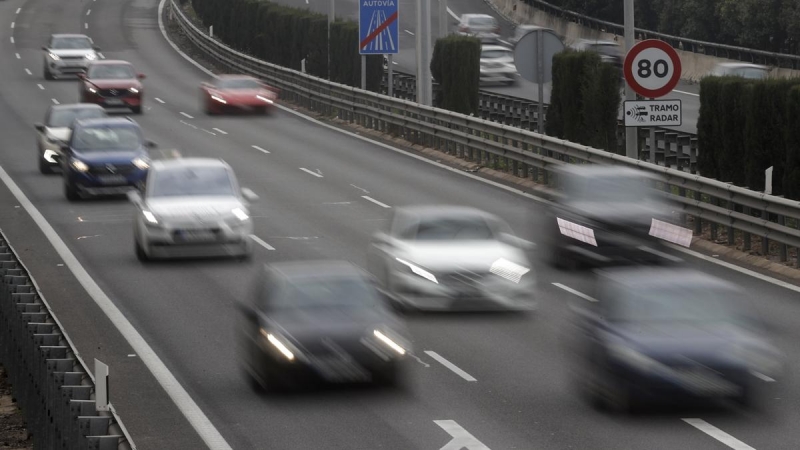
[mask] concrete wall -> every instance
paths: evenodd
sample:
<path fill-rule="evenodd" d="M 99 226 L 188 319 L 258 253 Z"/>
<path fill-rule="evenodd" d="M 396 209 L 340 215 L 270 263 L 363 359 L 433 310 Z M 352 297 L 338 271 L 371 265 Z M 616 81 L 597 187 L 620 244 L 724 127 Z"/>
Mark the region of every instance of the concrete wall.
<path fill-rule="evenodd" d="M 573 42 L 582 39 L 593 39 L 616 40 L 625 50 L 624 37 L 591 29 L 550 15 L 542 11 L 533 8 L 526 3 L 518 0 L 487 0 L 496 10 L 518 24 L 525 23 L 548 27 L 554 30 L 565 39 L 565 44 L 569 45 Z M 695 82 L 708 73 L 720 62 L 736 62 L 732 60 L 678 50 L 682 64 L 682 79 L 686 81 Z M 788 69 L 773 68 L 770 76 L 779 77 L 800 77 L 800 71 Z M 513 9 L 516 4 L 516 11 Z"/>

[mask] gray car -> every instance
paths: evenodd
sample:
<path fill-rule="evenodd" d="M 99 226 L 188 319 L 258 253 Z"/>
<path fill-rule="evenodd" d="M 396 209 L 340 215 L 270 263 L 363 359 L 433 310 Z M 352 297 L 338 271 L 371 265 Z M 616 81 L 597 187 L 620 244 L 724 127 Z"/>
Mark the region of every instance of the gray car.
<path fill-rule="evenodd" d="M 399 309 L 436 310 L 534 310 L 535 273 L 524 251 L 530 244 L 516 237 L 509 226 L 500 218 L 476 209 L 456 206 L 419 206 L 399 208 L 395 211 L 387 229 L 374 235 L 368 253 L 368 266 L 386 295 Z"/>
<path fill-rule="evenodd" d="M 98 53 L 99 49 L 88 36 L 80 34 L 53 34 L 46 46 L 42 47 L 43 53 L 43 75 L 45 79 L 50 80 L 67 75 L 76 75 L 85 72 L 89 63 L 98 59 Z"/>
<path fill-rule="evenodd" d="M 143 262 L 152 258 L 233 256 L 243 259 L 249 257 L 253 250 L 251 238 L 253 227 L 248 205 L 258 198 L 250 189 L 240 189 L 235 174 L 229 165 L 220 160 L 208 158 L 188 158 L 154 161 L 150 168 L 143 192 L 131 191 L 129 197 L 136 207 L 134 218 L 134 234 L 136 255 Z"/>
<path fill-rule="evenodd" d="M 46 174 L 52 173 L 54 169 L 60 165 L 59 161 L 63 156 L 62 146 L 69 141 L 72 130 L 72 125 L 76 120 L 107 117 L 107 113 L 102 107 L 92 104 L 64 104 L 49 106 L 45 116 L 44 122 L 34 124 L 37 134 L 38 167 L 41 173 Z"/>
<path fill-rule="evenodd" d="M 485 42 L 497 42 L 500 38 L 500 28 L 498 22 L 494 17 L 484 14 L 463 14 L 458 24 L 457 34 L 476 37 Z"/>
<path fill-rule="evenodd" d="M 621 47 L 618 42 L 607 40 L 600 40 L 582 39 L 573 43 L 570 48 L 577 51 L 587 51 L 597 53 L 600 57 L 602 61 L 611 64 L 621 70 L 624 62 L 624 55 Z"/>

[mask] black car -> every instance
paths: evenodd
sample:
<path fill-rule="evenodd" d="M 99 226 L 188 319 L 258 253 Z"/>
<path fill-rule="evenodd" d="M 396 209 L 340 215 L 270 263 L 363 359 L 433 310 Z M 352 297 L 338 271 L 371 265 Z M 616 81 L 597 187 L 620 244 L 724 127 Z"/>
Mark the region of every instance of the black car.
<path fill-rule="evenodd" d="M 573 304 L 577 326 L 570 332 L 577 363 L 575 368 L 582 390 L 596 403 L 624 410 L 653 404 L 690 403 L 704 403 L 714 400 L 729 399 L 744 405 L 751 405 L 765 385 L 780 375 L 783 356 L 766 338 L 764 325 L 750 307 L 749 300 L 738 286 L 693 270 L 665 268 L 617 268 L 599 271 L 592 302 Z"/>
<path fill-rule="evenodd" d="M 320 261 L 316 262 L 289 262 L 266 266 L 257 274 L 252 301 L 241 306 L 241 321 L 238 327 L 239 345 L 244 368 L 256 387 L 274 390 L 319 380 L 338 383 L 373 382 L 390 385 L 398 382 L 402 372 L 402 363 L 410 347 L 404 326 L 387 307 L 367 274 L 347 262 Z"/>
<path fill-rule="evenodd" d="M 74 202 L 83 196 L 115 195 L 124 194 L 130 189 L 142 186 L 145 180 L 150 165 L 149 148 L 155 147 L 153 143 L 144 139 L 139 125 L 133 120 L 126 118 L 102 118 L 79 120 L 73 123 L 73 130 L 67 145 L 62 148 L 64 156 L 61 160 L 64 184 L 64 192 L 67 199 Z"/>
<path fill-rule="evenodd" d="M 681 259 L 668 253 L 662 244 L 667 241 L 688 246 L 691 240 L 691 230 L 671 224 L 671 206 L 653 189 L 657 178 L 642 171 L 621 166 L 587 165 L 568 165 L 555 170 L 556 178 L 560 193 L 546 212 L 542 241 L 551 264 L 560 268 L 574 268 L 580 266 L 603 266 L 636 263 L 680 263 Z"/>

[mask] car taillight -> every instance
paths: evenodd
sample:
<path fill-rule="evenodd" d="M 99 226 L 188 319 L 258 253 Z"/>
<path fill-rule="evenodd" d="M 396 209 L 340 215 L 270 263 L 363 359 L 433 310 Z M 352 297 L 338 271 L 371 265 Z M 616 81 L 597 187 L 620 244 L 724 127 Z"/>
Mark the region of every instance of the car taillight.
<path fill-rule="evenodd" d="M 466 32 L 470 29 L 468 27 L 464 25 L 460 25 L 459 27 L 459 31 L 462 32 Z"/>

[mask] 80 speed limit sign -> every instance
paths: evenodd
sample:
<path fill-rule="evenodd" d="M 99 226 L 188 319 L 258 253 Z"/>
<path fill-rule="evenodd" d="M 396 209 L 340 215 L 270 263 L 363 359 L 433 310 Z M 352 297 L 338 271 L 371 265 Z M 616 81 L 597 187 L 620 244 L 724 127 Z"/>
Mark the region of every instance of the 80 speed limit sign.
<path fill-rule="evenodd" d="M 679 55 L 668 43 L 658 40 L 646 40 L 638 43 L 631 48 L 627 54 L 624 64 L 624 73 L 626 81 L 637 94 L 647 98 L 657 98 L 665 96 L 676 87 L 680 79 L 682 69 Z"/>

